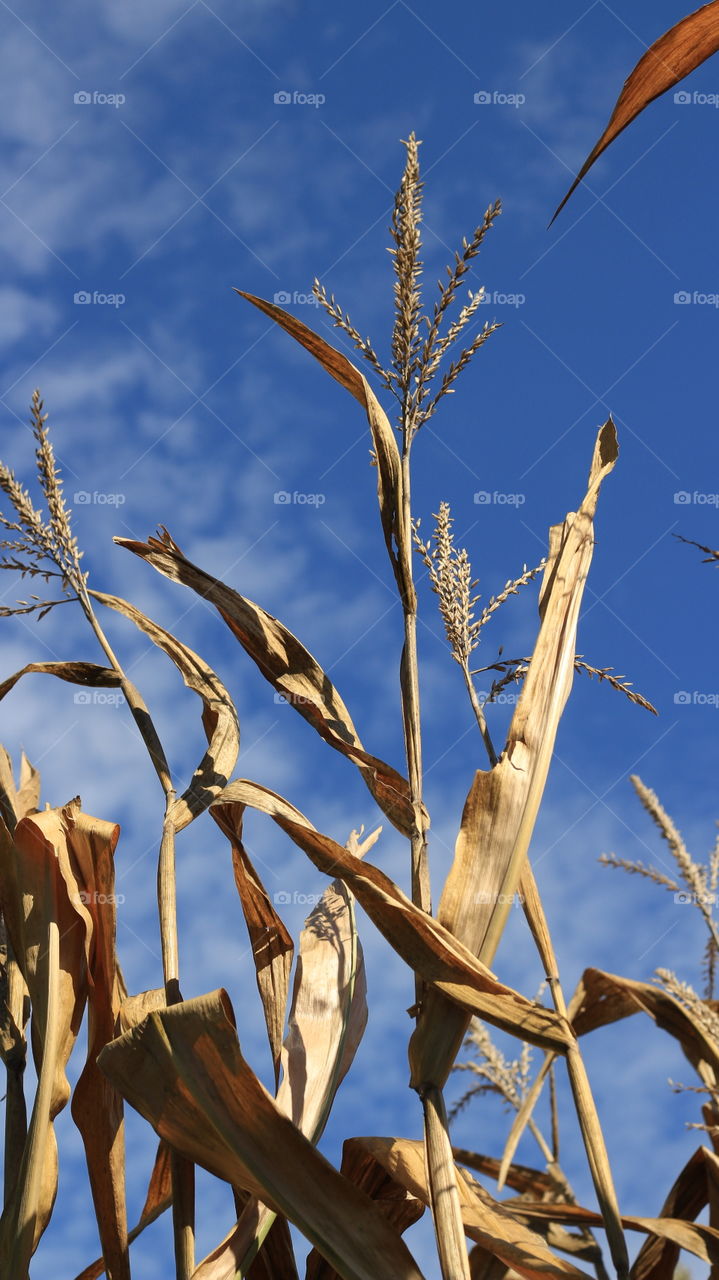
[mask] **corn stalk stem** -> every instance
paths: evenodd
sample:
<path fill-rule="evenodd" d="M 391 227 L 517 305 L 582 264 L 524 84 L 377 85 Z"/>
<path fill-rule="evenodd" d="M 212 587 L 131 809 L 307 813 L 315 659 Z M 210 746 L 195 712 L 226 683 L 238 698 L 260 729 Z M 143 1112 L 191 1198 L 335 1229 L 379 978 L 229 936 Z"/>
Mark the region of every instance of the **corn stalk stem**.
<path fill-rule="evenodd" d="M 152 719 L 126 675 L 94 612 L 88 591 L 83 581 L 78 586 L 78 598 L 93 631 L 110 664 L 119 676 L 121 687 L 165 794 L 165 810 L 157 873 L 157 893 L 165 996 L 168 1007 L 182 1000 L 179 979 L 179 958 L 175 858 L 175 826 L 170 816 L 175 794 L 166 757 Z M 195 1268 L 195 1185 L 194 1164 L 173 1152 L 171 1165 L 174 1248 L 177 1280 L 189 1280 Z"/>
<path fill-rule="evenodd" d="M 448 1131 L 448 1120 L 442 1090 L 437 1086 L 429 1086 L 423 1095 L 425 1134 L 425 1149 L 429 1188 L 442 1280 L 471 1280 L 471 1276 L 459 1196 L 455 1163 Z"/>

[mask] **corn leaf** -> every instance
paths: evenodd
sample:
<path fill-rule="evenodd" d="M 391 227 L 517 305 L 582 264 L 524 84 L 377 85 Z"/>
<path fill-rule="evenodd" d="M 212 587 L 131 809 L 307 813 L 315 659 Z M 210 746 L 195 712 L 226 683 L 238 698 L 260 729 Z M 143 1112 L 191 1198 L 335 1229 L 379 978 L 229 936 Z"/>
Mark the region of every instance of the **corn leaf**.
<path fill-rule="evenodd" d="M 132 1242 L 172 1204 L 171 1154 L 167 1143 L 160 1141 L 145 1201 L 138 1223 L 128 1234 L 128 1244 Z M 102 1257 L 89 1265 L 77 1276 L 75 1280 L 98 1280 L 105 1272 L 105 1263 Z"/>
<path fill-rule="evenodd" d="M 231 783 L 220 798 L 221 803 L 238 801 L 269 815 L 325 874 L 341 878 L 391 945 L 412 969 L 469 1014 L 477 1014 L 498 1027 L 540 1046 L 564 1052 L 573 1041 L 565 1020 L 500 983 L 492 973 L 437 921 L 415 906 L 382 871 L 317 831 L 303 815 L 285 800 L 258 784 L 243 779 Z"/>
<path fill-rule="evenodd" d="M 563 524 L 550 530 L 550 548 L 540 599 L 541 627 L 500 761 L 490 771 L 477 771 L 465 805 L 452 865 L 438 906 L 438 921 L 486 964 L 491 963 L 519 884 L 545 785 L 559 722 L 572 685 L 578 615 L 593 552 L 593 518 L 601 482 L 613 468 L 618 455 L 615 426 L 610 419 L 599 432 L 591 465 L 587 491 L 577 514 L 569 513 Z M 413 1085 L 418 1089 L 429 1083 L 443 1086 L 466 1031 L 469 1019 L 437 992 L 430 992 L 424 1004 L 410 1047 Z"/>
<path fill-rule="evenodd" d="M 661 1029 L 666 1031 L 679 1041 L 687 1057 L 705 1083 L 713 1087 L 719 1078 L 719 1049 L 711 1036 L 691 1012 L 666 992 L 653 985 L 628 979 L 596 969 L 586 969 L 571 1002 L 569 1011 L 576 1034 L 580 1036 L 639 1012 L 646 1012 Z"/>
<path fill-rule="evenodd" d="M 414 589 L 403 568 L 410 531 L 402 528 L 402 473 L 400 456 L 396 438 L 385 413 L 365 378 L 343 353 L 338 351 L 292 315 L 276 305 L 246 292 L 235 290 L 239 295 L 249 301 L 282 328 L 318 360 L 322 367 L 360 403 L 366 412 L 371 432 L 378 474 L 378 496 L 384 537 L 401 595 L 405 599 L 414 599 Z"/>
<path fill-rule="evenodd" d="M 144 1022 L 108 1045 L 100 1054 L 100 1066 L 129 1101 L 181 1155 L 261 1200 L 277 1213 L 286 1215 L 349 1280 L 419 1280 L 420 1274 L 406 1247 L 370 1202 L 329 1164 L 282 1113 L 240 1054 L 229 997 L 223 992 L 217 992 L 149 1014 Z"/>
<path fill-rule="evenodd" d="M 353 1140 L 344 1142 L 341 1171 L 353 1184 L 366 1192 L 397 1231 L 402 1234 L 424 1214 L 425 1205 L 388 1173 L 369 1151 Z M 314 1248 L 307 1257 L 305 1280 L 343 1280 L 342 1276 Z"/>
<path fill-rule="evenodd" d="M 296 637 L 277 619 L 186 559 L 165 530 L 161 539 L 149 538 L 146 543 L 116 538 L 117 543 L 149 562 L 160 573 L 193 589 L 202 599 L 214 604 L 226 624 L 269 682 L 305 720 L 310 723 L 327 743 L 356 764 L 379 807 L 403 834 L 411 834 L 414 820 L 407 781 L 390 766 L 365 751 L 347 708 L 326 673 Z"/>
<path fill-rule="evenodd" d="M 367 1022 L 366 985 L 363 956 L 357 933 L 352 898 L 341 881 L 336 881 L 328 887 L 306 921 L 302 932 L 287 1034 L 282 1051 L 283 1078 L 276 1095 L 277 1105 L 315 1146 L 323 1133 L 337 1090 L 352 1064 Z M 236 1271 L 244 1270 L 261 1246 L 257 1261 L 264 1257 L 268 1233 L 276 1215 L 265 1206 L 249 1201 L 230 1235 L 198 1267 L 193 1280 L 233 1280 Z M 354 845 L 360 857 L 374 840 L 371 836 L 361 848 Z M 283 1280 L 285 1272 L 276 1270 L 278 1280 Z M 281 1247 L 281 1241 L 274 1241 L 276 1251 Z"/>
<path fill-rule="evenodd" d="M 499 1202 L 495 1201 L 464 1169 L 456 1168 L 463 1223 L 468 1236 L 519 1274 L 531 1280 L 557 1280 L 583 1277 L 587 1280 L 586 1274 L 567 1261 L 554 1255 L 541 1236 L 523 1224 Z M 369 1137 L 350 1140 L 372 1155 L 398 1183 L 424 1204 L 430 1204 L 423 1143 L 395 1138 Z"/>
<path fill-rule="evenodd" d="M 57 1149 L 53 1121 L 69 1100 L 70 1090 L 65 1071 L 83 1016 L 89 986 L 89 951 L 93 928 L 92 917 L 83 902 L 69 851 L 68 834 L 75 806 L 68 806 L 66 811 L 50 810 L 22 819 L 11 836 L 4 823 L 0 824 L 0 898 L 11 944 L 32 1002 L 32 1040 L 38 1083 L 29 1129 L 13 1192 L 0 1219 L 0 1273 L 25 1280 L 32 1255 L 52 1213 L 57 1186 Z M 107 823 L 109 839 L 115 830 Z"/>
<path fill-rule="evenodd" d="M 169 656 L 179 671 L 186 685 L 202 698 L 206 722 L 212 724 L 211 741 L 184 794 L 176 799 L 168 815 L 176 831 L 181 830 L 206 809 L 217 794 L 222 790 L 234 767 L 239 750 L 239 727 L 236 710 L 228 693 L 215 673 L 195 652 L 124 599 L 94 591 L 90 594 L 94 599 L 128 618 L 164 652 Z"/>
<path fill-rule="evenodd" d="M 653 101 L 678 83 L 719 50 L 719 0 L 714 0 L 683 19 L 653 43 L 637 64 L 626 81 L 608 124 L 552 218 L 556 218 L 580 183 L 599 157 L 622 131 Z"/>
<path fill-rule="evenodd" d="M 257 983 L 262 1003 L 275 1073 L 275 1089 L 279 1082 L 282 1041 L 294 947 L 292 939 L 270 900 L 263 884 L 243 844 L 242 833 L 244 805 L 216 805 L 211 808 L 211 814 L 231 842 L 234 876 L 251 943 Z"/>

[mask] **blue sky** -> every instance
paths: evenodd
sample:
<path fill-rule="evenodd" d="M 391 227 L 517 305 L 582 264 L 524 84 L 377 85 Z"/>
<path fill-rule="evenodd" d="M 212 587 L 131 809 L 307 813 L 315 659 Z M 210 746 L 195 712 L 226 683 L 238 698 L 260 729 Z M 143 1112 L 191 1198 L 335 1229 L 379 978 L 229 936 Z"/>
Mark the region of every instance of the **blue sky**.
<path fill-rule="evenodd" d="M 646 45 L 685 12 L 672 2 L 487 6 L 398 1 L 332 10 L 316 2 L 69 0 L 55 12 L 37 3 L 0 4 L 0 298 L 2 457 L 30 480 L 32 453 L 26 413 L 33 387 L 42 387 L 93 584 L 133 601 L 203 654 L 235 694 L 243 731 L 239 772 L 278 790 L 335 838 L 379 818 L 357 773 L 274 696 L 208 608 L 111 544 L 112 535 L 143 537 L 165 523 L 188 556 L 280 617 L 318 658 L 343 694 L 368 749 L 403 767 L 397 677 L 402 625 L 379 528 L 366 425 L 358 405 L 231 288 L 291 297 L 288 308 L 341 347 L 343 339 L 306 300 L 316 274 L 384 354 L 392 325 L 387 223 L 409 130 L 423 139 L 427 297 L 455 248 L 498 196 L 505 207 L 469 279 L 492 298 L 482 315 L 504 323 L 416 443 L 415 509 L 427 525 L 442 498 L 450 502 L 485 598 L 543 555 L 548 527 L 581 499 L 597 426 L 613 412 L 622 455 L 600 498 L 595 556 L 580 623 L 579 650 L 589 662 L 626 673 L 661 712 L 657 720 L 605 688 L 578 678 L 562 727 L 532 854 L 568 991 L 588 964 L 647 980 L 661 964 L 698 983 L 702 925 L 668 894 L 596 865 L 602 851 L 666 865 L 664 853 L 627 780 L 635 770 L 657 791 L 699 859 L 714 843 L 718 692 L 713 572 L 673 532 L 717 546 L 716 353 L 719 281 L 713 256 L 718 191 L 716 60 L 685 82 L 690 102 L 664 97 L 613 146 L 549 232 L 550 215 L 606 122 L 622 81 Z M 0 708 L 2 742 L 39 763 L 52 805 L 80 792 L 87 811 L 119 821 L 120 956 L 133 991 L 161 981 L 153 893 L 162 801 L 124 709 L 74 704 L 72 690 L 35 677 L 22 683 Z M 586 1051 L 624 1208 L 652 1215 L 699 1137 L 683 1128 L 695 1105 L 665 1084 L 691 1075 L 674 1043 L 639 1020 L 596 1034 Z M 234 1000 L 243 1050 L 267 1083 L 270 1063 L 227 851 L 209 819 L 192 825 L 178 848 L 183 987 L 188 996 L 225 984 Z M 411 979 L 363 917 L 371 1020 L 354 1069 L 340 1093 L 322 1148 L 338 1161 L 343 1137 L 359 1132 L 419 1136 L 419 1103 L 406 1087 Z M 420 632 L 433 890 L 438 899 L 472 772 L 483 763 L 480 743 L 426 583 Z M 168 662 L 114 617 L 107 627 L 151 706 L 179 780 L 189 776 L 203 750 L 197 707 Z M 62 1156 L 59 1210 L 36 1259 L 33 1276 L 74 1275 L 97 1251 L 78 1138 L 67 1113 L 57 1122 Z M 48 657 L 98 659 L 81 617 L 64 609 L 43 623 L 3 622 L 2 672 Z M 321 892 L 322 878 L 267 822 L 249 820 L 249 844 L 270 892 Z M 536 590 L 530 587 L 486 627 L 485 659 L 528 652 L 536 630 Z M 533 995 L 541 975 L 522 921 L 514 918 L 497 962 L 502 978 Z M 456 1127 L 458 1143 L 498 1154 L 508 1120 L 491 1102 L 469 1110 Z M 197 1251 L 207 1252 L 230 1226 L 231 1197 L 206 1178 Z M 131 1217 L 142 1203 L 153 1145 L 134 1116 L 128 1117 Z M 582 1201 L 593 1197 L 565 1090 L 562 1159 Z M 137 1275 L 165 1275 L 170 1223 L 158 1223 L 137 1246 Z M 407 887 L 407 852 L 396 832 L 385 829 L 375 860 Z M 436 1275 L 427 1220 L 409 1236 L 428 1277 Z M 276 493 L 322 495 L 322 503 L 275 502 Z M 512 707 L 495 709 L 493 735 L 500 741 Z M 285 918 L 297 937 L 304 912 L 295 902 Z M 7 579 L 5 600 L 25 594 Z M 537 1162 L 529 1140 L 519 1157 Z"/>

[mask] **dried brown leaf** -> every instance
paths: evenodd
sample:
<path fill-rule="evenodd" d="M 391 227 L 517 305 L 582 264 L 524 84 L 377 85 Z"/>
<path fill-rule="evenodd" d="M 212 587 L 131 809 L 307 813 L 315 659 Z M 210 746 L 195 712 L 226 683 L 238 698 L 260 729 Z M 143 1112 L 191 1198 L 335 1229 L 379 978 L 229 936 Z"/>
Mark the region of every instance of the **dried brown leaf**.
<path fill-rule="evenodd" d="M 420 1280 L 420 1273 L 404 1244 L 366 1197 L 330 1166 L 282 1112 L 254 1075 L 240 1052 L 230 1002 L 225 992 L 216 992 L 148 1015 L 144 1022 L 104 1048 L 99 1064 L 131 1103 L 181 1155 L 256 1197 L 295 1224 L 349 1280 Z"/>
<path fill-rule="evenodd" d="M 497 765 L 489 771 L 477 771 L 465 805 L 453 861 L 439 904 L 438 920 L 474 954 L 490 965 L 519 883 L 545 785 L 559 722 L 572 685 L 578 615 L 593 550 L 593 518 L 601 482 L 614 467 L 618 454 L 615 428 L 611 418 L 598 433 L 586 493 L 577 513 L 569 513 L 562 525 L 553 526 L 540 598 L 540 629 L 519 702 L 510 725 L 506 745 Z M 435 991 L 428 995 L 410 1046 L 413 1086 L 444 1084 L 468 1027 L 468 1018 Z"/>
<path fill-rule="evenodd" d="M 229 628 L 269 682 L 316 730 L 327 743 L 356 764 L 381 809 L 404 835 L 412 833 L 414 820 L 407 782 L 396 770 L 364 750 L 348 710 L 326 673 L 296 637 L 277 619 L 186 559 L 165 530 L 161 539 L 151 538 L 145 543 L 116 538 L 118 543 L 149 562 L 154 568 L 172 580 L 188 586 L 214 605 Z"/>
<path fill-rule="evenodd" d="M 220 803 L 238 801 L 267 814 L 281 827 L 323 873 L 341 878 L 391 945 L 424 981 L 436 987 L 470 1014 L 475 1014 L 521 1038 L 563 1053 L 572 1041 L 566 1022 L 555 1014 L 506 987 L 436 920 L 415 906 L 380 869 L 352 854 L 330 838 L 318 832 L 298 810 L 271 791 L 247 780 L 237 780 L 231 783 L 220 798 Z"/>
<path fill-rule="evenodd" d="M 385 540 L 402 599 L 414 600 L 414 589 L 405 567 L 411 555 L 410 531 L 402 526 L 402 473 L 400 455 L 396 439 L 388 419 L 367 381 L 356 367 L 340 352 L 289 313 L 272 303 L 240 290 L 235 291 L 250 302 L 281 327 L 314 356 L 329 374 L 352 394 L 365 410 L 370 427 L 377 464 L 379 505 Z"/>
<path fill-rule="evenodd" d="M 719 49 L 719 0 L 713 0 L 683 19 L 653 43 L 634 68 L 624 85 L 607 127 L 585 162 L 575 180 L 554 214 L 553 222 L 594 163 L 620 133 L 653 101 L 682 80 Z"/>
<path fill-rule="evenodd" d="M 279 1082 L 282 1042 L 294 948 L 292 939 L 270 900 L 265 888 L 243 844 L 242 833 L 244 805 L 217 805 L 211 808 L 210 813 L 231 842 L 234 877 L 250 938 L 258 988 L 260 993 L 275 1073 L 275 1089 Z"/>
<path fill-rule="evenodd" d="M 233 770 L 239 750 L 239 725 L 236 711 L 229 694 L 213 670 L 195 652 L 124 599 L 92 590 L 92 598 L 128 618 L 164 652 L 171 658 L 187 686 L 201 697 L 204 709 L 203 722 L 212 724 L 210 744 L 184 794 L 176 799 L 168 815 L 176 831 L 180 831 L 205 810 L 225 785 Z"/>

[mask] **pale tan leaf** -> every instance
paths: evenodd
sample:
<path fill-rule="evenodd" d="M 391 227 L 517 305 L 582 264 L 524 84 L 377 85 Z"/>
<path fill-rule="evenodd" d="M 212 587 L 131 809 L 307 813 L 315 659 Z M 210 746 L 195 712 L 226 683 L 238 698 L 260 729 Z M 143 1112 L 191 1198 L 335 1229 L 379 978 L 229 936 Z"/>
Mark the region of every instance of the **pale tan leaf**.
<path fill-rule="evenodd" d="M 588 969 L 584 973 L 570 1004 L 570 1014 L 574 1028 L 579 1036 L 642 1011 L 648 1014 L 662 1030 L 666 1031 L 679 1041 L 686 1055 L 706 1085 L 714 1086 L 719 1079 L 719 1049 L 711 1036 L 692 1013 L 661 988 L 594 969 Z"/>
<path fill-rule="evenodd" d="M 206 723 L 212 722 L 211 741 L 184 794 L 176 799 L 168 815 L 176 831 L 180 831 L 205 810 L 226 783 L 236 762 L 239 749 L 239 725 L 236 711 L 229 694 L 217 676 L 199 655 L 124 599 L 98 592 L 91 591 L 94 599 L 128 618 L 164 652 L 168 655 L 179 671 L 186 685 L 202 698 Z"/>
<path fill-rule="evenodd" d="M 320 1139 L 338 1089 L 353 1062 L 367 1022 L 366 985 L 363 956 L 357 933 L 351 896 L 340 880 L 328 887 L 306 921 L 300 939 L 300 947 L 287 1034 L 282 1052 L 283 1077 L 276 1097 L 277 1105 L 315 1146 Z M 275 1215 L 265 1206 L 248 1205 L 230 1234 L 197 1269 L 193 1280 L 233 1280 L 235 1269 L 243 1270 L 260 1245 L 262 1258 Z M 372 836 L 361 847 L 362 854 L 375 840 Z"/>
<path fill-rule="evenodd" d="M 506 987 L 454 937 L 437 921 L 415 906 L 380 869 L 352 854 L 330 838 L 318 832 L 304 816 L 285 800 L 258 784 L 245 780 L 235 780 L 227 787 L 220 798 L 220 803 L 239 802 L 268 814 L 310 858 L 323 873 L 341 878 L 391 945 L 415 972 L 470 1014 L 474 1013 L 510 1033 L 543 1047 L 565 1052 L 573 1038 L 564 1019 Z"/>
<path fill-rule="evenodd" d="M 499 1202 L 494 1200 L 464 1169 L 456 1168 L 457 1184 L 460 1198 L 462 1218 L 466 1233 L 470 1238 L 528 1280 L 588 1279 L 585 1273 L 550 1251 L 542 1237 L 522 1223 Z M 395 1138 L 369 1137 L 350 1140 L 368 1152 L 403 1186 L 426 1205 L 429 1201 L 423 1143 Z"/>
<path fill-rule="evenodd" d="M 613 468 L 618 455 L 615 427 L 610 419 L 598 433 L 586 493 L 577 513 L 569 513 L 563 524 L 550 530 L 550 544 L 540 600 L 541 625 L 520 698 L 512 718 L 505 747 L 497 764 L 489 771 L 477 771 L 465 805 L 452 865 L 438 906 L 438 921 L 487 964 L 491 964 L 519 883 L 550 766 L 557 729 L 572 685 L 578 616 L 593 551 L 593 516 L 601 483 Z M 437 992 L 429 992 L 410 1045 L 413 1087 L 420 1089 L 431 1083 L 443 1086 L 466 1033 L 468 1018 Z"/>
<path fill-rule="evenodd" d="M 424 1214 L 425 1205 L 388 1173 L 372 1154 L 354 1140 L 344 1142 L 341 1173 L 369 1196 L 396 1230 L 402 1234 Z M 307 1259 L 305 1280 L 343 1280 L 342 1276 L 313 1248 Z"/>
<path fill-rule="evenodd" d="M 576 178 L 553 216 L 554 220 L 597 159 L 623 130 L 653 101 L 682 80 L 719 49 L 719 0 L 712 1 L 680 21 L 650 46 L 626 80 L 607 127 L 585 162 Z"/>
<path fill-rule="evenodd" d="M 331 346 L 321 337 L 283 309 L 252 294 L 235 290 L 274 321 L 316 358 L 325 370 L 361 404 L 368 418 L 378 470 L 378 497 L 385 540 L 400 591 L 401 596 L 411 604 L 414 600 L 414 589 L 403 566 L 410 531 L 402 529 L 402 472 L 400 456 L 396 438 L 385 413 L 365 378 L 346 356 Z"/>
<path fill-rule="evenodd" d="M 4 823 L 0 824 L 0 899 L 9 937 L 32 1002 L 32 1045 L 39 1082 L 25 1146 L 13 1193 L 0 1220 L 0 1272 L 25 1280 L 30 1259 L 49 1220 L 57 1188 L 57 1149 L 53 1121 L 69 1100 L 70 1090 L 65 1070 L 77 1036 L 87 998 L 89 953 L 93 929 L 92 917 L 82 901 L 68 846 L 68 829 L 77 808 L 76 801 L 64 810 L 50 810 L 22 819 L 11 836 Z"/>
<path fill-rule="evenodd" d="M 706 1150 L 700 1147 L 692 1156 L 680 1172 L 667 1196 L 659 1216 L 694 1222 L 708 1202 Z M 680 1250 L 679 1245 L 668 1239 L 651 1234 L 639 1250 L 631 1271 L 631 1280 L 671 1280 L 676 1271 Z"/>
<path fill-rule="evenodd" d="M 407 781 L 393 768 L 365 751 L 348 710 L 338 692 L 322 668 L 296 637 L 278 620 L 258 606 L 187 560 L 167 532 L 163 531 L 162 539 L 150 538 L 145 543 L 117 538 L 117 543 L 144 559 L 165 576 L 194 590 L 204 600 L 213 604 L 228 627 L 268 681 L 304 719 L 308 721 L 328 744 L 356 764 L 378 805 L 403 834 L 411 834 L 414 820 Z"/>
<path fill-rule="evenodd" d="M 96 1060 L 101 1049 L 114 1037 L 116 1021 L 120 1010 L 116 948 L 116 908 L 114 854 L 120 827 L 91 818 L 77 810 L 66 816 L 68 850 L 82 900 L 91 915 L 93 926 L 89 949 L 88 1028 L 88 1051 L 86 1063 L 74 1090 L 71 1111 L 83 1140 L 95 1212 L 105 1263 L 114 1280 L 130 1280 L 126 1207 L 123 1103 L 121 1097 L 99 1069 Z"/>
<path fill-rule="evenodd" d="M 118 1027 L 120 1032 L 124 1032 L 139 1024 L 151 1012 L 165 1007 L 167 1003 L 164 987 L 145 991 L 133 996 L 126 996 L 120 1003 L 118 1018 Z"/>
<path fill-rule="evenodd" d="M 420 1273 L 402 1241 L 365 1196 L 334 1170 L 280 1110 L 243 1059 L 237 1039 L 231 1005 L 225 992 L 217 992 L 148 1015 L 143 1023 L 107 1046 L 100 1055 L 100 1065 L 127 1099 L 179 1153 L 233 1185 L 242 1188 L 294 1223 L 349 1280 L 419 1280 Z"/>
<path fill-rule="evenodd" d="M 282 1044 L 294 948 L 292 939 L 270 900 L 265 888 L 243 844 L 242 833 L 244 806 L 216 804 L 209 810 L 215 820 L 231 842 L 234 876 L 251 943 L 257 983 L 261 998 L 275 1072 L 275 1089 L 279 1081 Z"/>
<path fill-rule="evenodd" d="M 677 1218 L 652 1218 L 622 1215 L 622 1224 L 625 1228 L 665 1239 L 693 1254 L 713 1266 L 719 1265 L 719 1232 L 711 1227 L 689 1223 Z M 515 1206 L 515 1212 L 530 1223 L 556 1222 L 572 1225 L 602 1227 L 602 1219 L 599 1214 L 575 1204 L 563 1204 L 555 1202 L 548 1204 L 524 1202 Z"/>

